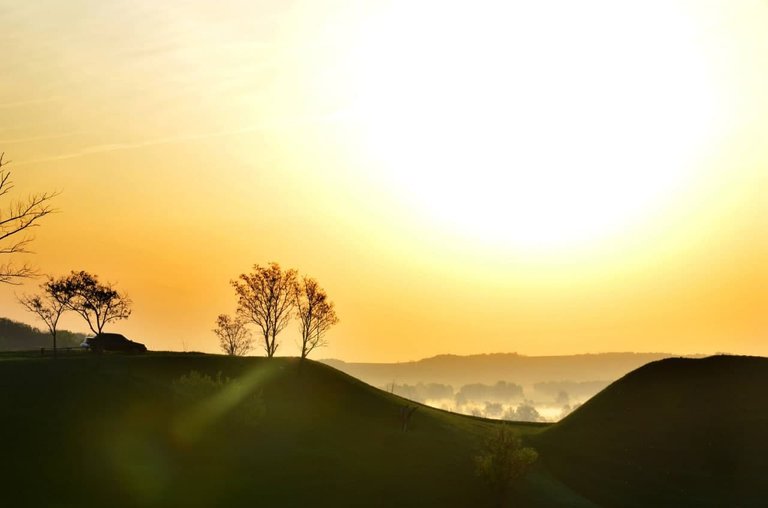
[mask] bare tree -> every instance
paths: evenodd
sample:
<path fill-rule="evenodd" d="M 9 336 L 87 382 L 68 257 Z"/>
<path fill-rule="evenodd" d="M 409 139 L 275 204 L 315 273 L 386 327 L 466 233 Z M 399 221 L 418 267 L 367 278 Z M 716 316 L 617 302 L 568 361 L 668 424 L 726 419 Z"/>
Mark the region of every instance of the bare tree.
<path fill-rule="evenodd" d="M 31 194 L 25 199 L 10 202 L 5 208 L 0 208 L 0 255 L 8 255 L 24 253 L 28 253 L 27 247 L 33 238 L 25 233 L 37 226 L 40 219 L 53 212 L 50 203 L 57 193 L 44 193 L 40 194 Z M 10 262 L 0 264 L 0 283 L 20 284 L 22 279 L 33 277 L 37 274 L 30 266 L 25 264 L 18 266 Z M 5 154 L 0 152 L 0 199 L 5 198 L 14 186 L 10 178 L 11 174 L 6 168 L 7 162 L 3 160 Z"/>
<path fill-rule="evenodd" d="M 37 315 L 46 325 L 52 337 L 54 357 L 57 355 L 57 330 L 58 322 L 61 316 L 68 307 L 65 301 L 54 296 L 51 290 L 52 278 L 40 286 L 43 293 L 42 295 L 23 295 L 17 299 L 29 312 Z"/>
<path fill-rule="evenodd" d="M 259 327 L 262 333 L 264 343 L 263 345 L 268 357 L 273 357 L 279 345 L 276 340 L 277 335 L 286 327 L 290 320 L 295 303 L 296 284 L 297 274 L 295 270 L 291 269 L 283 271 L 278 263 L 273 262 L 266 266 L 254 265 L 252 274 L 241 274 L 238 279 L 231 282 L 238 296 L 238 314 L 248 322 L 252 323 Z"/>
<path fill-rule="evenodd" d="M 296 286 L 295 298 L 296 315 L 299 321 L 301 336 L 301 359 L 306 358 L 311 351 L 318 347 L 326 346 L 327 342 L 324 337 L 326 332 L 339 321 L 334 309 L 334 305 L 328 298 L 327 294 L 314 279 L 304 276 Z"/>
<path fill-rule="evenodd" d="M 77 272 L 73 271 L 69 275 L 49 282 L 50 291 L 54 298 L 61 302 L 69 309 L 74 311 L 83 317 L 94 334 L 100 334 L 107 323 L 128 318 L 131 313 L 131 301 L 126 295 L 119 292 L 109 283 L 103 284 L 99 282 L 97 276 L 84 271 Z"/>
<path fill-rule="evenodd" d="M 216 326 L 213 330 L 220 340 L 220 347 L 227 355 L 236 356 L 242 356 L 249 352 L 252 348 L 253 343 L 250 332 L 246 327 L 245 321 L 240 315 L 233 318 L 224 314 L 217 316 Z"/>

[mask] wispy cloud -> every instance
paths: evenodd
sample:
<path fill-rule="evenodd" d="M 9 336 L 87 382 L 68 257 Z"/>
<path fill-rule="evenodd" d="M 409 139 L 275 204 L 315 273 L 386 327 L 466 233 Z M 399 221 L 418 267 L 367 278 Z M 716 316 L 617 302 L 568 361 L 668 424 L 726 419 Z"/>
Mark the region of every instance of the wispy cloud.
<path fill-rule="evenodd" d="M 347 121 L 355 117 L 346 111 L 336 111 L 327 114 L 313 115 L 302 117 L 287 119 L 282 122 L 249 126 L 241 128 L 195 133 L 190 133 L 131 142 L 125 142 L 109 143 L 90 146 L 72 152 L 38 158 L 17 163 L 16 166 L 26 165 L 77 158 L 95 154 L 127 150 L 166 144 L 170 144 L 236 135 L 266 130 L 314 125 L 331 124 Z"/>
<path fill-rule="evenodd" d="M 165 144 L 170 144 L 219 137 L 242 134 L 262 130 L 263 126 L 252 126 L 238 129 L 234 129 L 199 133 L 192 133 L 144 140 L 133 142 L 124 142 L 103 144 L 90 146 L 73 152 L 38 158 L 17 163 L 16 166 L 28 165 L 47 162 L 77 158 L 95 154 L 126 150 L 134 149 Z"/>
<path fill-rule="evenodd" d="M 17 101 L 4 103 L 0 103 L 0 109 L 9 109 L 28 106 L 33 105 L 44 104 L 57 101 L 59 99 L 56 97 L 46 97 L 48 98 L 33 99 Z"/>
<path fill-rule="evenodd" d="M 54 134 L 33 136 L 21 138 L 0 139 L 0 146 L 4 146 L 13 144 L 17 144 L 29 142 L 49 140 L 71 137 L 78 135 L 83 133 L 83 131 L 73 131 L 73 132 Z"/>

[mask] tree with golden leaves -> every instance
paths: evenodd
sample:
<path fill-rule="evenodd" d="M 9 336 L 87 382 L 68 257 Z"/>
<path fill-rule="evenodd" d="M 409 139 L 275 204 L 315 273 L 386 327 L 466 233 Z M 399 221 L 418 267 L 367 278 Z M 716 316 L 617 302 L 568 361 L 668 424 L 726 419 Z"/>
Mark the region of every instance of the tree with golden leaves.
<path fill-rule="evenodd" d="M 298 319 L 301 336 L 301 359 L 306 358 L 315 348 L 328 345 L 325 339 L 326 332 L 339 321 L 334 308 L 334 304 L 329 299 L 325 290 L 321 288 L 315 279 L 304 276 L 296 286 L 295 301 L 296 315 Z"/>
<path fill-rule="evenodd" d="M 254 265 L 252 273 L 242 274 L 235 280 L 230 281 L 238 297 L 238 313 L 242 318 L 258 327 L 263 338 L 263 345 L 268 357 L 273 357 L 279 346 L 277 339 L 278 334 L 285 329 L 293 315 L 297 282 L 297 271 L 292 269 L 282 270 L 278 263 L 273 262 L 266 266 Z"/>

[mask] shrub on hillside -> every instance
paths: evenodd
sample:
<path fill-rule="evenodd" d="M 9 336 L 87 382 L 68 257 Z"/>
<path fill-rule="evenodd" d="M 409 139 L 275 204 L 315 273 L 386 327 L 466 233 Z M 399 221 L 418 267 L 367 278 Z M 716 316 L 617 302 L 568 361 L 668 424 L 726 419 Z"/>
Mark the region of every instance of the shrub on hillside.
<path fill-rule="evenodd" d="M 500 506 L 504 505 L 511 487 L 525 475 L 538 458 L 538 454 L 534 448 L 524 447 L 520 435 L 505 424 L 501 424 L 497 429 L 486 441 L 480 453 L 475 458 L 476 472 L 490 487 Z"/>

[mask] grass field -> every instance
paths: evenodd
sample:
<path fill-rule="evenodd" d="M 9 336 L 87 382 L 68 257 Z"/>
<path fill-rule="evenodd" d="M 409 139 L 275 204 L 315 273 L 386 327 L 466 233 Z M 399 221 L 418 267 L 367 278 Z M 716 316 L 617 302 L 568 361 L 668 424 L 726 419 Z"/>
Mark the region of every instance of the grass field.
<path fill-rule="evenodd" d="M 494 501 L 474 473 L 473 458 L 482 440 L 499 422 L 453 414 L 422 406 L 414 413 L 407 432 L 401 431 L 400 408 L 413 403 L 371 387 L 324 364 L 287 358 L 235 358 L 212 355 L 161 353 L 134 356 L 73 354 L 55 359 L 17 353 L 0 355 L 0 427 L 4 441 L 0 474 L 0 499 L 24 505 L 53 506 L 403 506 L 494 506 Z M 520 506 L 593 506 L 550 475 L 542 463 L 532 472 L 515 497 Z M 195 397 L 195 384 L 179 386 L 178 380 L 192 371 L 239 380 L 203 397 Z M 519 424 L 515 425 L 528 439 L 547 428 L 543 425 Z"/>
<path fill-rule="evenodd" d="M 403 433 L 400 409 L 414 403 L 375 388 L 323 364 L 289 358 L 238 358 L 198 354 L 94 355 L 74 351 L 57 359 L 22 353 L 0 354 L 0 434 L 3 440 L 0 474 L 0 506 L 314 506 L 473 507 L 494 506 L 494 500 L 474 473 L 473 459 L 484 439 L 501 423 L 419 406 Z M 515 492 L 512 505 L 533 507 L 764 506 L 768 495 L 764 477 L 768 470 L 768 412 L 764 390 L 768 387 L 768 359 L 724 356 L 701 359 L 669 359 L 651 363 L 620 379 L 558 424 L 513 424 L 540 453 L 539 463 Z"/>

